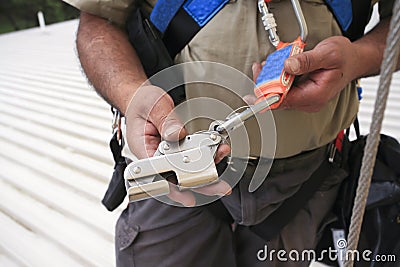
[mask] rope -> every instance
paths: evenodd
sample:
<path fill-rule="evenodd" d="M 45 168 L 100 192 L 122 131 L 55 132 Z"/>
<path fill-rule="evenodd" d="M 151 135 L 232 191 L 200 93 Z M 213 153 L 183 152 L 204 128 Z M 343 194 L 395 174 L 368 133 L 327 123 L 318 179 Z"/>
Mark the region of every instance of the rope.
<path fill-rule="evenodd" d="M 375 106 L 372 118 L 372 122 L 370 128 L 370 133 L 367 139 L 360 172 L 360 176 L 353 208 L 349 233 L 347 251 L 355 251 L 357 248 L 367 199 L 372 177 L 372 175 L 380 139 L 380 132 L 390 86 L 393 73 L 395 69 L 399 54 L 400 42 L 400 0 L 397 0 L 394 5 L 393 13 L 389 29 L 387 40 L 387 45 L 385 50 L 381 67 L 381 74 Z M 345 263 L 345 267 L 352 267 L 354 263 L 354 259 L 349 258 Z M 354 253 L 348 253 L 345 255 L 354 255 Z"/>

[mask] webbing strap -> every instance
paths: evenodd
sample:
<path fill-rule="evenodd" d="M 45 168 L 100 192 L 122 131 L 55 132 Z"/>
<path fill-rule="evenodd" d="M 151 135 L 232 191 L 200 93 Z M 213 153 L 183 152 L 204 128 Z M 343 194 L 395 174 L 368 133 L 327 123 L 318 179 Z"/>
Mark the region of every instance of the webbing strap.
<path fill-rule="evenodd" d="M 125 159 L 122 155 L 122 148 L 123 146 L 118 139 L 118 134 L 116 131 L 110 141 L 110 148 L 113 155 L 114 161 L 115 162 L 113 174 L 108 186 L 106 193 L 105 193 L 101 202 L 108 209 L 106 210 L 112 211 L 116 209 L 123 201 L 127 193 L 126 190 L 124 176 L 123 178 L 124 171 L 127 165 Z"/>
<path fill-rule="evenodd" d="M 200 30 L 201 28 L 193 19 L 184 9 L 179 9 L 176 15 L 170 23 L 163 37 L 163 41 L 172 59 L 181 51 Z"/>
<path fill-rule="evenodd" d="M 176 54 L 184 48 L 203 26 L 209 22 L 230 0 L 158 0 L 150 16 L 150 20 L 154 25 L 163 35 L 163 40 L 171 57 L 174 58 Z"/>
<path fill-rule="evenodd" d="M 353 18 L 352 1 L 350 0 L 325 0 L 326 4 L 330 7 L 343 31 L 347 31 L 349 28 L 352 22 Z"/>
<path fill-rule="evenodd" d="M 186 0 L 158 0 L 151 13 L 150 18 L 151 21 L 154 25 L 160 32 L 164 33 L 171 21 L 172 20 L 179 9 L 185 1 Z"/>
<path fill-rule="evenodd" d="M 187 0 L 184 5 L 183 7 L 188 14 L 193 18 L 200 27 L 202 27 L 206 24 L 223 8 L 225 4 L 229 2 L 229 0 Z"/>
<path fill-rule="evenodd" d="M 324 0 L 334 15 L 344 35 L 352 41 L 356 40 L 364 35 L 364 30 L 369 20 L 371 13 L 371 1 L 361 0 Z"/>

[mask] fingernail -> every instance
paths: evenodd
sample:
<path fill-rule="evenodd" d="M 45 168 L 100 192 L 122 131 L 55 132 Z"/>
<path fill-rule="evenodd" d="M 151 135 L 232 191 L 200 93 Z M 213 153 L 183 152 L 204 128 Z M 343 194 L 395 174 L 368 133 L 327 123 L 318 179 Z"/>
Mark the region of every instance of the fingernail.
<path fill-rule="evenodd" d="M 168 137 L 176 133 L 180 133 L 178 132 L 183 128 L 179 125 L 174 124 L 170 126 L 165 130 L 165 137 Z"/>
<path fill-rule="evenodd" d="M 257 69 L 257 63 L 253 63 L 252 66 L 252 72 L 255 73 Z"/>
<path fill-rule="evenodd" d="M 195 200 L 188 200 L 183 202 L 182 201 L 182 205 L 186 207 L 194 207 L 196 203 Z"/>
<path fill-rule="evenodd" d="M 232 191 L 232 189 L 229 189 L 225 194 L 225 196 L 227 196 L 231 195 Z"/>
<path fill-rule="evenodd" d="M 287 65 L 292 72 L 295 73 L 299 72 L 300 68 L 300 65 L 298 60 L 297 59 L 289 58 L 286 61 Z"/>
<path fill-rule="evenodd" d="M 223 196 L 227 196 L 231 195 L 232 191 L 232 188 L 228 188 L 230 189 L 228 190 L 227 191 L 218 193 L 217 195 L 222 197 Z"/>

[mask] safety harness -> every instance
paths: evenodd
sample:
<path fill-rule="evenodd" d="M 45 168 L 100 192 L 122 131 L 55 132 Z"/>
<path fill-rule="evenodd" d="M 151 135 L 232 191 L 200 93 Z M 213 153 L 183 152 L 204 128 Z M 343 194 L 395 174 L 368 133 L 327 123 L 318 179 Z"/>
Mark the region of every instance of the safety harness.
<path fill-rule="evenodd" d="M 172 58 L 188 44 L 193 37 L 227 4 L 231 2 L 237 2 L 235 0 L 158 0 L 150 15 L 150 19 L 153 24 L 161 34 L 165 45 Z M 363 35 L 365 26 L 368 22 L 371 12 L 371 5 L 367 5 L 365 0 L 325 0 L 325 3 L 332 12 L 341 28 L 344 36 L 348 37 L 352 41 L 359 38 Z"/>

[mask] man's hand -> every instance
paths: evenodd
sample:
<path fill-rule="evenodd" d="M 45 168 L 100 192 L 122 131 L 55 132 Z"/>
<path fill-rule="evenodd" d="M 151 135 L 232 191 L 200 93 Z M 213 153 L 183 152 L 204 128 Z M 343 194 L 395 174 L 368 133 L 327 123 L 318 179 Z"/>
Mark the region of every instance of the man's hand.
<path fill-rule="evenodd" d="M 389 27 L 390 17 L 381 20 L 375 28 L 363 37 L 351 43 L 347 38 L 339 36 L 331 37 L 322 41 L 313 49 L 289 58 L 285 62 L 284 70 L 291 74 L 298 75 L 302 75 L 293 85 L 286 98 L 279 108 L 288 109 L 293 109 L 311 112 L 317 112 L 330 100 L 336 96 L 349 82 L 355 79 L 379 74 L 384 50 L 386 46 L 385 42 Z M 261 69 L 261 65 L 256 63 L 253 67 L 253 77 L 257 77 Z M 400 69 L 400 54 L 398 63 L 396 69 Z"/>
<path fill-rule="evenodd" d="M 127 108 L 125 116 L 127 123 L 127 135 L 128 145 L 130 149 L 139 159 L 143 158 L 152 157 L 157 149 L 158 145 L 161 141 L 161 137 L 166 140 L 171 141 L 177 141 L 185 137 L 187 133 L 183 125 L 180 121 L 176 114 L 172 111 L 174 107 L 173 101 L 169 95 L 165 93 L 162 89 L 151 85 L 140 87 L 135 93 Z"/>
<path fill-rule="evenodd" d="M 358 62 L 357 59 L 358 54 L 353 45 L 347 38 L 337 36 L 326 39 L 321 42 L 313 49 L 286 59 L 284 67 L 286 72 L 300 76 L 293 85 L 285 98 L 279 108 L 284 109 L 292 109 L 310 112 L 317 112 L 330 100 L 336 96 L 355 76 L 353 72 L 355 68 L 354 62 Z M 261 64 L 255 64 L 253 67 L 253 76 L 256 78 L 261 70 Z"/>
<path fill-rule="evenodd" d="M 302 75 L 293 86 L 284 100 L 281 107 L 285 109 L 293 109 L 311 112 L 317 112 L 330 100 L 336 96 L 345 86 L 355 78 L 354 72 L 358 59 L 358 53 L 351 42 L 345 37 L 336 36 L 326 39 L 321 42 L 313 49 L 289 58 L 285 62 L 285 71 L 291 74 L 298 75 Z"/>
<path fill-rule="evenodd" d="M 172 98 L 160 88 L 152 85 L 147 85 L 139 88 L 135 93 L 125 113 L 126 121 L 126 135 L 129 148 L 138 158 L 145 158 L 153 156 L 158 146 L 162 139 L 170 141 L 177 141 L 185 137 L 187 133 L 183 125 L 180 121 L 178 117 L 173 111 L 174 106 Z M 195 196 L 189 191 L 180 191 L 171 184 L 169 198 L 186 206 L 195 206 Z M 223 181 L 201 188 L 192 190 L 196 192 L 207 195 L 225 195 L 230 193 L 231 189 L 229 185 Z M 230 152 L 229 145 L 221 144 L 218 149 L 215 161 L 218 162 Z"/>

